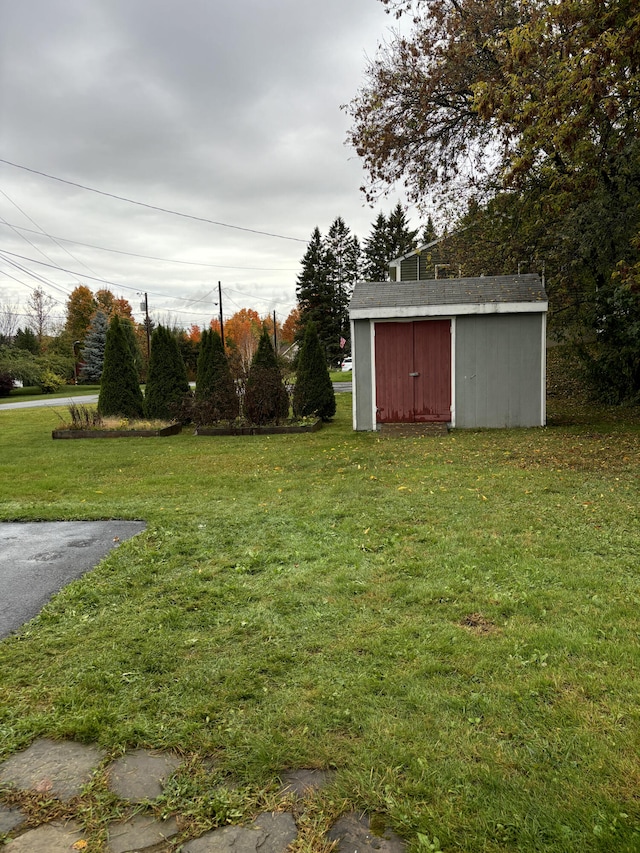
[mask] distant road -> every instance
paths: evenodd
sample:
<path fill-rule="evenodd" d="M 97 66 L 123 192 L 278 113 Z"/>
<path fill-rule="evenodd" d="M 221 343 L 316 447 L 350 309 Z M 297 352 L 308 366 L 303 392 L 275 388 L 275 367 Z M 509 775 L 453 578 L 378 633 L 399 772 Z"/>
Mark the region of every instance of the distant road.
<path fill-rule="evenodd" d="M 0 411 L 7 410 L 22 409 L 32 407 L 40 407 L 44 406 L 65 408 L 71 404 L 77 404 L 77 405 L 97 403 L 98 397 L 97 393 L 92 395 L 63 397 L 53 398 L 48 398 L 26 401 L 0 403 Z M 332 383 L 335 393 L 352 392 L 352 381 L 347 382 L 338 382 Z"/>
<path fill-rule="evenodd" d="M 58 406 L 64 408 L 73 403 L 78 404 L 97 403 L 98 397 L 97 393 L 92 395 L 63 397 L 39 399 L 35 400 L 5 403 L 0 403 L 0 410 L 20 409 L 32 407 L 41 407 L 45 406 L 52 407 Z"/>

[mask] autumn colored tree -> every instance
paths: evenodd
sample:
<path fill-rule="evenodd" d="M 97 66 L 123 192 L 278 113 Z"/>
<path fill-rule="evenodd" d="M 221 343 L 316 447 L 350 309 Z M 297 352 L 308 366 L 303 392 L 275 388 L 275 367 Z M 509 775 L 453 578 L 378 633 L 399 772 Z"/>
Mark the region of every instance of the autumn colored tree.
<path fill-rule="evenodd" d="M 297 336 L 300 317 L 300 313 L 299 308 L 294 307 L 290 312 L 282 325 L 281 336 L 283 343 L 290 345 L 293 343 Z"/>
<path fill-rule="evenodd" d="M 279 421 L 287 417 L 289 413 L 289 398 L 282 377 L 268 331 L 264 327 L 256 351 L 251 362 L 245 389 L 244 406 L 244 414 L 251 423 L 260 425 Z"/>
<path fill-rule="evenodd" d="M 635 3 L 603 3 L 598 0 L 533 0 L 527 4 L 511 0 L 381 0 L 391 11 L 412 16 L 413 30 L 393 40 L 368 67 L 366 84 L 348 107 L 353 120 L 350 139 L 362 157 L 371 179 L 368 192 L 402 179 L 412 200 L 421 203 L 431 191 L 446 200 L 456 197 L 465 204 L 473 191 L 481 210 L 500 196 L 499 206 L 512 213 L 535 243 L 522 240 L 529 255 L 546 260 L 553 322 L 567 324 L 578 340 L 599 334 L 603 321 L 613 320 L 617 303 L 615 274 L 620 264 L 632 267 L 639 259 L 640 211 L 640 20 Z M 639 390 L 630 378 L 627 393 L 631 398 Z M 600 362 L 615 364 L 614 352 Z M 613 367 L 609 372 L 612 383 L 618 378 Z"/>
<path fill-rule="evenodd" d="M 238 356 L 241 369 L 245 374 L 257 349 L 262 327 L 262 322 L 256 310 L 243 308 L 230 317 L 224 324 L 224 332 L 225 346 L 233 346 Z"/>
<path fill-rule="evenodd" d="M 197 345 L 200 343 L 202 331 L 197 324 L 192 324 L 186 332 L 186 337 L 192 342 Z"/>
<path fill-rule="evenodd" d="M 186 369 L 181 355 L 176 337 L 165 326 L 159 325 L 153 331 L 151 342 L 151 352 L 144 401 L 146 417 L 167 420 L 173 418 L 182 399 L 189 391 Z"/>
<path fill-rule="evenodd" d="M 310 320 L 307 325 L 297 364 L 296 380 L 293 397 L 293 410 L 296 417 L 302 417 L 316 415 L 327 421 L 334 416 L 336 411 L 336 404 L 335 395 L 324 355 L 322 351 L 314 323 Z"/>
<path fill-rule="evenodd" d="M 119 416 L 129 418 L 143 417 L 144 403 L 130 347 L 123 331 L 119 318 L 116 314 L 111 320 L 106 338 L 104 362 L 97 408 L 102 416 Z"/>
<path fill-rule="evenodd" d="M 67 299 L 65 329 L 69 336 L 71 341 L 84 341 L 97 307 L 97 302 L 90 288 L 84 285 L 80 285 L 75 288 Z"/>

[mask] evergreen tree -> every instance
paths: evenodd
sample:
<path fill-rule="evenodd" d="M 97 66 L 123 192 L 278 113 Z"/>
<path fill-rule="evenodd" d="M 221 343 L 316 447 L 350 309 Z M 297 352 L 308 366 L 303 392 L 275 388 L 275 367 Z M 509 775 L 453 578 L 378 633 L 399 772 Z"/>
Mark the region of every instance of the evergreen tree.
<path fill-rule="evenodd" d="M 128 318 L 124 318 L 118 314 L 120 320 L 120 324 L 132 354 L 133 359 L 136 372 L 139 378 L 141 377 L 144 361 L 139 340 L 134 323 Z"/>
<path fill-rule="evenodd" d="M 102 310 L 98 310 L 91 321 L 89 330 L 84 341 L 84 345 L 81 351 L 81 356 L 83 363 L 81 370 L 81 377 L 89 383 L 99 383 L 101 379 L 103 368 L 106 339 L 108 327 L 108 320 L 106 315 Z"/>
<path fill-rule="evenodd" d="M 361 251 L 358 238 L 351 234 L 342 217 L 337 217 L 332 224 L 325 240 L 325 246 L 327 270 L 327 280 L 332 296 L 333 326 L 333 335 L 329 344 L 328 353 L 330 364 L 337 365 L 340 361 L 342 354 L 341 339 L 348 341 L 350 337 L 350 329 L 348 313 L 348 307 L 354 285 L 359 278 Z"/>
<path fill-rule="evenodd" d="M 196 383 L 195 396 L 197 400 L 204 400 L 211 396 L 213 389 L 213 368 L 212 345 L 212 331 L 205 328 L 202 332 L 200 341 L 196 373 Z"/>
<path fill-rule="evenodd" d="M 35 355 L 40 354 L 40 348 L 38 340 L 34 332 L 28 327 L 26 325 L 24 329 L 18 329 L 15 335 L 14 342 L 15 349 L 25 350 Z"/>
<path fill-rule="evenodd" d="M 438 235 L 433 222 L 431 215 L 429 215 L 428 218 L 427 223 L 424 227 L 421 240 L 422 244 L 427 244 L 432 242 L 437 239 Z"/>
<path fill-rule="evenodd" d="M 253 357 L 250 367 L 245 390 L 244 407 L 245 416 L 252 423 L 260 425 L 273 422 L 277 423 L 289 415 L 289 398 L 282 377 L 268 331 L 263 327 L 257 350 Z"/>
<path fill-rule="evenodd" d="M 416 240 L 417 230 L 410 229 L 405 210 L 399 202 L 388 217 L 388 248 L 390 261 L 409 253 L 416 247 Z"/>
<path fill-rule="evenodd" d="M 298 359 L 296 381 L 293 398 L 293 410 L 296 417 L 303 417 L 316 414 L 324 420 L 332 418 L 336 411 L 336 404 L 335 395 L 326 362 L 322 352 L 315 325 L 311 320 L 306 327 L 304 340 Z"/>
<path fill-rule="evenodd" d="M 233 420 L 239 416 L 239 399 L 236 387 L 222 342 L 220 334 L 212 330 L 202 332 L 200 355 L 198 361 L 198 377 L 196 387 L 196 401 L 194 420 L 200 423 L 215 423 L 222 420 Z"/>
<path fill-rule="evenodd" d="M 348 305 L 353 286 L 359 277 L 360 257 L 361 253 L 358 238 L 350 232 L 341 217 L 337 217 L 331 227 L 327 237 L 323 239 L 319 229 L 315 228 L 302 261 L 302 271 L 298 277 L 297 294 L 300 317 L 298 341 L 302 342 L 307 322 L 311 320 L 315 323 L 322 351 L 328 363 L 338 364 L 342 355 L 340 338 L 349 339 Z"/>
<path fill-rule="evenodd" d="M 159 325 L 154 330 L 151 340 L 151 349 L 149 369 L 145 393 L 145 411 L 148 418 L 169 419 L 175 416 L 178 407 L 182 399 L 189 391 L 186 369 L 181 355 L 176 337 L 164 326 Z"/>
<path fill-rule="evenodd" d="M 315 323 L 323 350 L 326 358 L 328 358 L 328 348 L 335 335 L 335 331 L 333 327 L 331 294 L 327 279 L 326 253 L 321 233 L 316 226 L 301 262 L 302 270 L 298 277 L 296 291 L 300 315 L 298 328 L 300 340 L 307 322 L 311 320 Z"/>
<path fill-rule="evenodd" d="M 393 259 L 390 257 L 388 225 L 386 216 L 381 212 L 373 224 L 371 233 L 364 243 L 363 254 L 364 258 L 363 267 L 363 273 L 365 281 L 387 281 L 389 277 L 389 262 Z"/>
<path fill-rule="evenodd" d="M 98 411 L 103 416 L 119 416 L 129 418 L 142 418 L 144 408 L 143 397 L 130 348 L 128 344 L 119 319 L 117 315 L 112 318 L 107 332 L 103 367 L 98 404 Z"/>

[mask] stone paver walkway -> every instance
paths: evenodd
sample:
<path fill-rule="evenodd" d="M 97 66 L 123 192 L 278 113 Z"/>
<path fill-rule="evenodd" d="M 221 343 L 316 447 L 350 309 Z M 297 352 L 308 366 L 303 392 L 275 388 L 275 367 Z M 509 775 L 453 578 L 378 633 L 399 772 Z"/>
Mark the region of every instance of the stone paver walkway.
<path fill-rule="evenodd" d="M 27 792 L 41 795 L 66 807 L 66 814 L 77 815 L 76 820 L 57 820 L 37 826 L 27 812 L 0 802 L 0 848 L 7 853 L 72 853 L 76 851 L 111 853 L 171 853 L 177 849 L 180 838 L 183 853 L 285 853 L 298 834 L 294 810 L 260 814 L 247 826 L 227 826 L 207 832 L 197 838 L 185 839 L 181 837 L 180 814 L 162 819 L 151 807 L 160 796 L 167 781 L 178 769 L 181 762 L 174 754 L 137 749 L 112 762 L 107 768 L 108 789 L 122 802 L 124 815 L 128 806 L 130 816 L 108 823 L 106 846 L 99 847 L 95 839 L 84 835 L 75 803 L 98 770 L 102 771 L 105 754 L 97 748 L 76 743 L 39 739 L 25 750 L 0 763 L 0 787 L 9 792 Z M 329 832 L 327 840 L 336 842 L 335 853 L 404 853 L 407 844 L 391 832 L 378 835 L 371 833 L 367 815 L 349 814 L 339 819 Z M 291 804 L 291 794 L 298 799 L 329 784 L 334 776 L 328 771 L 302 769 L 283 774 L 281 792 Z"/>

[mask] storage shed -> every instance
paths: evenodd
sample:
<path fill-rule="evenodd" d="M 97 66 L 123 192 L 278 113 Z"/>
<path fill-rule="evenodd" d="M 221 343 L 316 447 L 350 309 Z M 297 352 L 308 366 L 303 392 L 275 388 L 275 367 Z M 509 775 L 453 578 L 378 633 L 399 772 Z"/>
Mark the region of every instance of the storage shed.
<path fill-rule="evenodd" d="M 355 285 L 349 309 L 353 363 L 353 422 L 355 430 L 376 430 L 383 424 L 443 422 L 453 427 L 527 427 L 544 425 L 546 417 L 546 319 L 548 304 L 543 282 L 537 274 L 412 281 L 362 282 Z"/>

